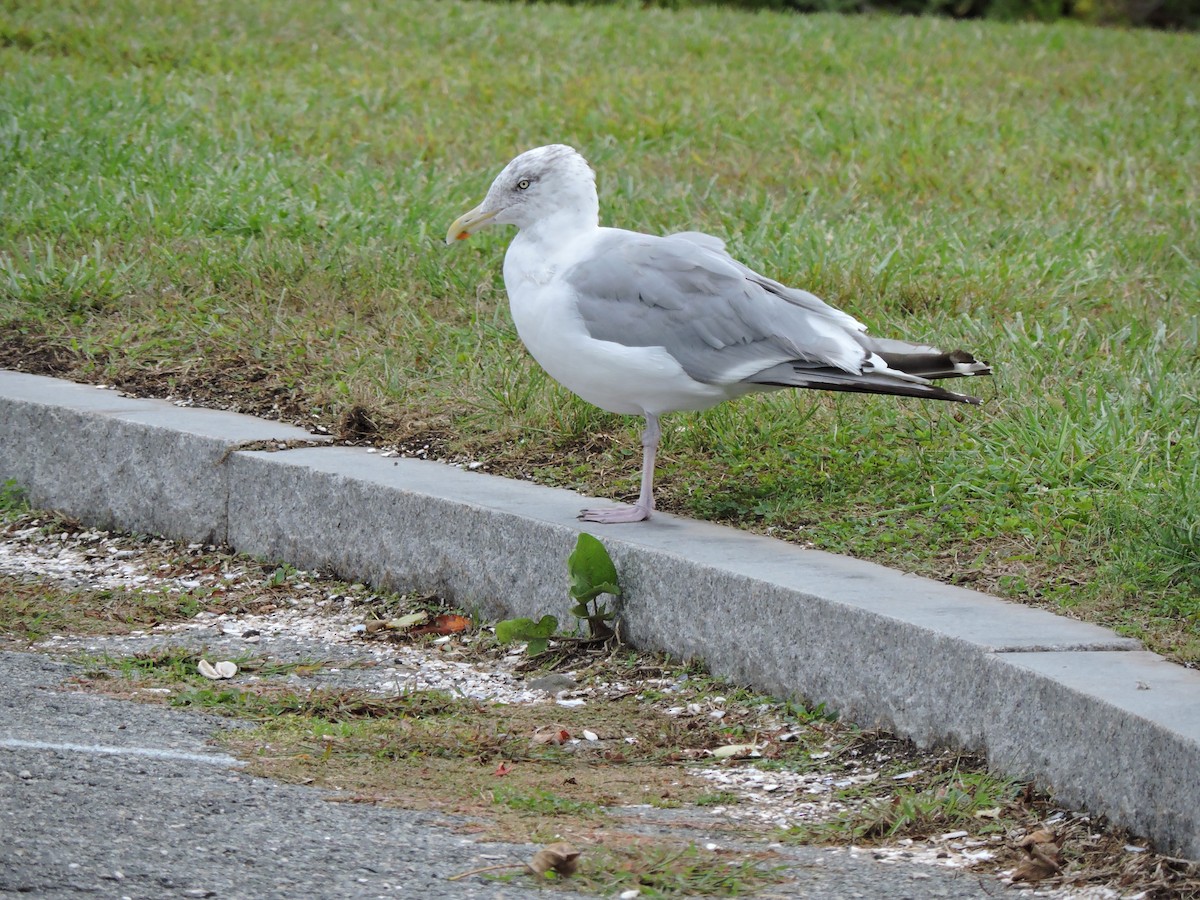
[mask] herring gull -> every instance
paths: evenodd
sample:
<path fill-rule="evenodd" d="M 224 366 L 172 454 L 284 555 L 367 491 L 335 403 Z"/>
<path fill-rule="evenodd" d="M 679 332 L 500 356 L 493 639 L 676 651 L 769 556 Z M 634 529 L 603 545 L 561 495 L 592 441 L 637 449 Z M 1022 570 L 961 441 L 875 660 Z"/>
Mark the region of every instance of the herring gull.
<path fill-rule="evenodd" d="M 786 387 L 899 395 L 978 404 L 980 400 L 932 385 L 934 379 L 989 374 L 990 368 L 962 350 L 946 353 L 932 346 L 866 336 L 866 326 L 810 293 L 786 286 L 757 273 L 728 255 L 721 239 L 695 231 L 659 236 L 600 226 L 594 171 L 576 149 L 556 143 L 517 155 L 497 176 L 482 203 L 457 219 L 448 230 L 447 243 L 465 239 L 486 225 L 515 225 L 518 230 L 505 255 L 503 273 L 515 327 L 528 350 L 550 376 L 586 401 L 610 412 L 645 417 L 640 495 L 633 506 L 583 510 L 579 518 L 600 524 L 647 520 L 654 510 L 653 478 L 661 415 L 672 411 L 705 409 L 743 394 Z"/>

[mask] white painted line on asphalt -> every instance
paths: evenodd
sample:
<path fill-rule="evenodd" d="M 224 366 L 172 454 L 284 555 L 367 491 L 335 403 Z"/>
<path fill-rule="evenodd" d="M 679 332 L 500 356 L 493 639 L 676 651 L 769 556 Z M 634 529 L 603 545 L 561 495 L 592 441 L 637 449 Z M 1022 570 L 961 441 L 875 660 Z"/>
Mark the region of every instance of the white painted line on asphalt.
<path fill-rule="evenodd" d="M 240 761 L 227 755 L 193 753 L 166 749 L 138 747 L 123 747 L 25 740 L 13 738 L 0 738 L 0 748 L 74 752 L 92 755 L 126 755 L 168 760 L 196 762 L 227 767 L 241 765 Z"/>

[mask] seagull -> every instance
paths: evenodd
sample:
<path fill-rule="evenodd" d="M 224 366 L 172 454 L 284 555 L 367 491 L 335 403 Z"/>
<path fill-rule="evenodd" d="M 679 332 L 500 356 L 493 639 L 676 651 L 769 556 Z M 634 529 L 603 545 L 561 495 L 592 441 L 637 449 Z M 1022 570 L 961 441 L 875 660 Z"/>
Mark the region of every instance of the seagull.
<path fill-rule="evenodd" d="M 653 478 L 662 415 L 675 411 L 702 410 L 748 393 L 793 388 L 900 395 L 976 404 L 980 400 L 933 385 L 935 379 L 990 374 L 991 368 L 965 351 L 944 352 L 928 345 L 868 337 L 865 325 L 810 293 L 783 285 L 730 257 L 721 238 L 691 231 L 658 236 L 599 225 L 599 204 L 593 169 L 574 148 L 557 143 L 524 152 L 503 167 L 480 204 L 451 223 L 446 244 L 466 239 L 485 225 L 515 225 L 518 231 L 505 254 L 503 273 L 514 325 L 527 350 L 551 377 L 590 404 L 614 413 L 645 417 L 639 499 L 631 506 L 583 510 L 578 518 L 600 524 L 649 520 L 654 509 Z"/>

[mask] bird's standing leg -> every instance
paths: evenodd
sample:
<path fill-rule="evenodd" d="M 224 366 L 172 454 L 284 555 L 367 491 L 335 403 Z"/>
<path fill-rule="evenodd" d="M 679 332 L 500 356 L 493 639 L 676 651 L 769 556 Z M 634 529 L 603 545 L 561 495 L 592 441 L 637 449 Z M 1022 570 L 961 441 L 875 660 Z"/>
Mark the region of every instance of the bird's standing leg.
<path fill-rule="evenodd" d="M 581 511 L 579 518 L 585 521 L 610 524 L 642 521 L 650 518 L 654 508 L 653 491 L 653 479 L 657 448 L 661 437 L 661 430 L 657 415 L 646 413 L 646 425 L 642 434 L 643 456 L 643 464 L 639 497 L 634 505 L 598 510 L 585 509 Z"/>

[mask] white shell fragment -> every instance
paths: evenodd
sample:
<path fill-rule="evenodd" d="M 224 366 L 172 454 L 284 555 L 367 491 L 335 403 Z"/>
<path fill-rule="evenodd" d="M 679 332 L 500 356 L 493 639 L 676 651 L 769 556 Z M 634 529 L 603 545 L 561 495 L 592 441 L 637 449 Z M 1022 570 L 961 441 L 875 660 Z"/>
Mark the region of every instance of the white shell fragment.
<path fill-rule="evenodd" d="M 232 678 L 238 673 L 238 666 L 231 661 L 221 661 L 215 664 L 215 668 L 218 674 L 222 678 Z"/>
<path fill-rule="evenodd" d="M 237 674 L 238 668 L 236 664 L 231 661 L 219 661 L 215 665 L 210 663 L 205 659 L 201 659 L 197 667 L 200 674 L 206 678 L 213 680 L 221 680 L 231 678 Z"/>
<path fill-rule="evenodd" d="M 728 745 L 717 748 L 711 751 L 711 755 L 716 758 L 721 759 L 737 757 L 749 757 L 760 756 L 758 745 L 751 743 L 747 744 Z"/>

